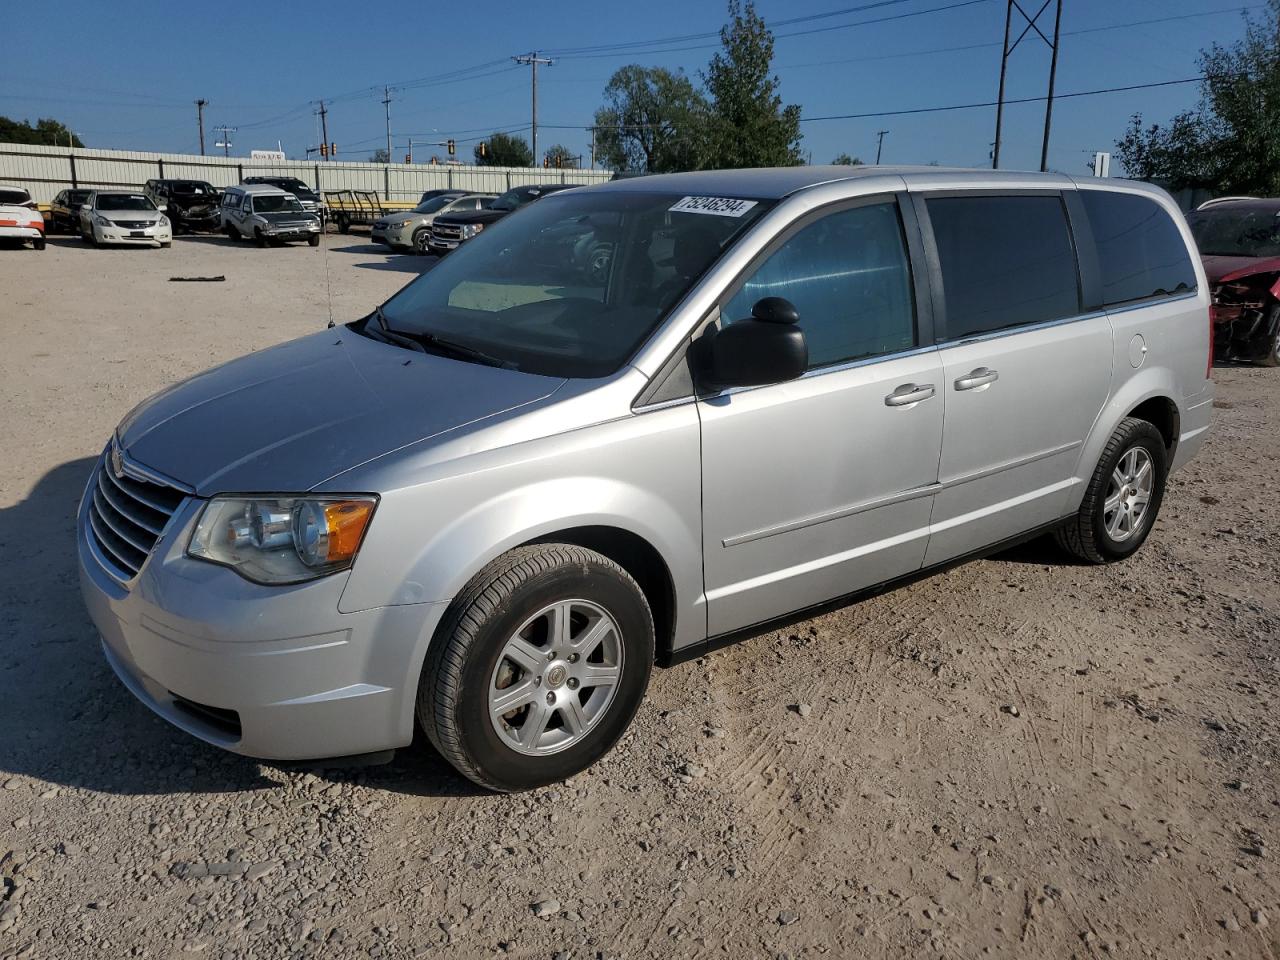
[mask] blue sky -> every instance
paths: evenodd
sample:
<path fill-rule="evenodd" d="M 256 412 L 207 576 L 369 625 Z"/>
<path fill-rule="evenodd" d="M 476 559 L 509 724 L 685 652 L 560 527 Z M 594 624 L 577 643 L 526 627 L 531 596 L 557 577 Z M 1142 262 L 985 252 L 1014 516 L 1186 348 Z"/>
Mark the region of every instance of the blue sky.
<path fill-rule="evenodd" d="M 51 116 L 67 122 L 90 146 L 196 153 L 196 97 L 204 97 L 208 150 L 217 124 L 236 125 L 233 154 L 281 145 L 293 157 L 320 141 L 312 100 L 330 98 L 329 139 L 338 143 L 339 159 L 365 159 L 385 141 L 382 84 L 392 84 L 393 153 L 401 160 L 409 139 L 457 139 L 467 159 L 471 140 L 493 129 L 528 131 L 530 72 L 507 58 L 530 50 L 567 51 L 539 72 L 540 147 L 560 142 L 585 155 L 589 125 L 611 71 L 632 62 L 683 69 L 695 78 L 714 51 L 715 39 L 674 40 L 648 51 L 569 50 L 714 32 L 725 20 L 725 4 L 712 0 L 433 4 L 315 2 L 285 5 L 224 0 L 193 17 L 187 4 L 122 0 L 17 0 L 5 6 L 10 40 L 0 70 L 0 114 L 20 118 Z M 806 118 L 995 100 L 1005 0 L 976 0 L 954 9 L 921 13 L 959 0 L 760 0 L 757 9 L 770 23 L 859 6 L 871 9 L 776 27 L 775 65 L 785 102 L 800 104 Z M 1237 39 L 1243 32 L 1241 9 L 1262 13 L 1260 2 L 1231 4 L 1218 0 L 1065 0 L 1057 88 L 1059 93 L 1192 78 L 1200 48 Z M 886 129 L 883 162 L 931 162 L 968 166 L 987 165 L 994 124 L 993 107 L 909 116 L 805 122 L 802 146 L 815 162 L 828 162 L 841 151 L 873 160 L 878 130 Z M 1079 174 L 1096 149 L 1110 149 L 1135 110 L 1159 121 L 1196 102 L 1197 86 L 1187 84 L 1056 102 L 1049 166 Z M 1044 103 L 1007 107 L 1002 167 L 1038 168 Z M 1044 95 L 1050 51 L 1032 34 L 1010 60 L 1009 98 Z M 1165 22 L 1118 29 L 1096 29 L 1156 18 Z M 859 22 L 916 13 L 884 23 Z M 1049 32 L 1051 10 L 1040 20 Z"/>

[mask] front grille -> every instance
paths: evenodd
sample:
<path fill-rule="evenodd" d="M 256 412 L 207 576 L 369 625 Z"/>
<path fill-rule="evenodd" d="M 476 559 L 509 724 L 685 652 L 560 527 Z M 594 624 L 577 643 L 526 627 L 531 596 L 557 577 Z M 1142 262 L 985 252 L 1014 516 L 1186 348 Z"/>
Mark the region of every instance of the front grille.
<path fill-rule="evenodd" d="M 187 495 L 172 487 L 139 479 L 127 474 L 117 475 L 112 468 L 109 452 L 99 464 L 92 487 L 92 499 L 88 513 L 88 534 L 99 549 L 100 558 L 108 563 L 107 572 L 118 580 L 127 581 L 135 577 L 150 554 L 169 519 Z"/>
<path fill-rule="evenodd" d="M 452 241 L 461 240 L 462 230 L 461 226 L 449 224 L 435 224 L 432 229 L 432 236 L 441 240 Z"/>
<path fill-rule="evenodd" d="M 147 228 L 154 225 L 154 221 L 127 221 L 119 220 L 114 222 L 116 226 L 126 229 L 131 229 L 135 230 Z"/>
<path fill-rule="evenodd" d="M 388 225 L 386 221 L 379 220 L 374 222 L 372 226 L 372 230 L 384 231 Z"/>
<path fill-rule="evenodd" d="M 238 739 L 242 733 L 241 721 L 237 712 L 229 709 L 214 707 L 192 701 L 170 691 L 175 706 L 184 713 L 214 728 L 220 732 Z"/>

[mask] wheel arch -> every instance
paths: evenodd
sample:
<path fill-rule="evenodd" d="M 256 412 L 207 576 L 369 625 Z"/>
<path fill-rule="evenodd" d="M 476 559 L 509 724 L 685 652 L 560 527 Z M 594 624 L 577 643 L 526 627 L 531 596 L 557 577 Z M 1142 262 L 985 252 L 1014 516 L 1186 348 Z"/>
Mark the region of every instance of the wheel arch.
<path fill-rule="evenodd" d="M 673 651 L 675 616 L 675 588 L 671 572 L 661 553 L 645 538 L 629 530 L 615 526 L 595 524 L 572 527 L 542 535 L 520 545 L 547 543 L 569 543 L 595 551 L 619 564 L 636 581 L 648 602 L 653 617 L 655 633 L 655 652 L 659 662 L 669 657 Z"/>
<path fill-rule="evenodd" d="M 1164 438 L 1170 464 L 1177 447 L 1181 422 L 1181 410 L 1175 398 L 1178 394 L 1173 371 L 1162 367 L 1139 370 L 1115 391 L 1100 412 L 1082 448 L 1075 475 L 1077 481 L 1069 507 L 1069 513 L 1079 508 L 1088 481 L 1109 439 L 1123 420 L 1128 417 L 1135 417 L 1152 423 Z"/>

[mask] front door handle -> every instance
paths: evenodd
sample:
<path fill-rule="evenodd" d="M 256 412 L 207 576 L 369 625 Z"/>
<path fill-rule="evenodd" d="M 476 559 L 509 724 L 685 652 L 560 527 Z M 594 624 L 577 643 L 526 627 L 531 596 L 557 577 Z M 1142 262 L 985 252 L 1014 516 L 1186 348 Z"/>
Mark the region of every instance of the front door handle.
<path fill-rule="evenodd" d="M 907 383 L 899 386 L 889 395 L 884 400 L 886 406 L 899 407 L 911 405 L 933 397 L 935 393 L 935 388 L 933 384 L 923 384 Z"/>
<path fill-rule="evenodd" d="M 956 380 L 954 385 L 956 390 L 960 391 L 971 390 L 986 386 L 998 380 L 998 372 L 984 367 L 978 367 L 967 375 Z"/>

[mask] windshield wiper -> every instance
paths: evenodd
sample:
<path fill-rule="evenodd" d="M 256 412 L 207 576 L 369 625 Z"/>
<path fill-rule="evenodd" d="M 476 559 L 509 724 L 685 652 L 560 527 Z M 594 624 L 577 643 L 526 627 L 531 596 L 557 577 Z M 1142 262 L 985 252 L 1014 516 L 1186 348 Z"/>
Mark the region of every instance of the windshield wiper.
<path fill-rule="evenodd" d="M 415 348 L 425 353 L 432 352 L 451 355 L 497 368 L 515 370 L 519 367 L 512 361 L 501 358 L 469 345 L 448 339 L 429 332 L 413 333 L 391 329 L 380 306 L 375 308 L 374 316 L 377 320 L 381 334 L 388 340 L 401 345 Z"/>

